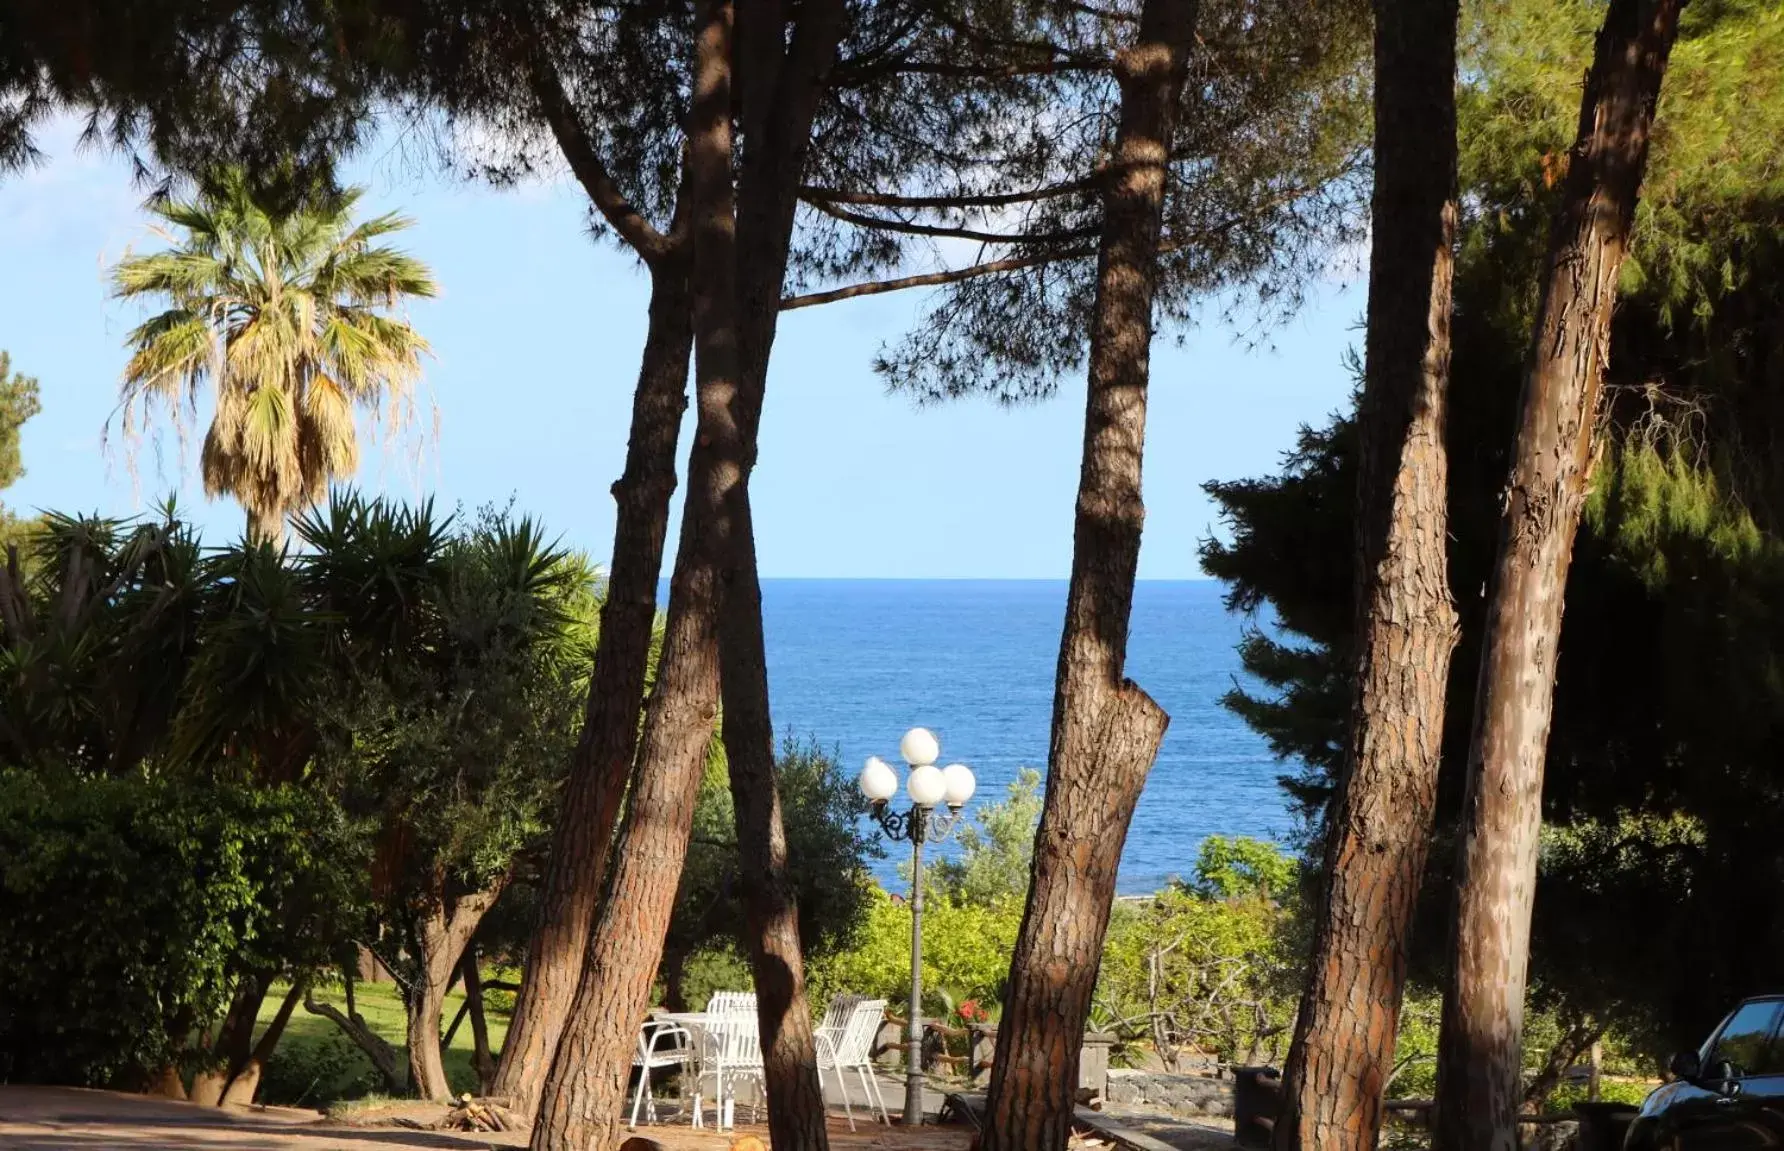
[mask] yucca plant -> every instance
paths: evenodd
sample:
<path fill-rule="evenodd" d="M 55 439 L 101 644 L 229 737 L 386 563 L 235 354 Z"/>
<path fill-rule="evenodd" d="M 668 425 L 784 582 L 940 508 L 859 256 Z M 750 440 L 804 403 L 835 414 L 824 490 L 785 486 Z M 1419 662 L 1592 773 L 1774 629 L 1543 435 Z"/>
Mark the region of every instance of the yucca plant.
<path fill-rule="evenodd" d="M 437 287 L 426 265 L 379 240 L 412 224 L 393 212 L 353 223 L 361 188 L 319 199 L 283 215 L 263 209 L 237 173 L 194 201 L 164 201 L 152 207 L 168 250 L 124 258 L 112 273 L 117 298 L 165 300 L 169 306 L 131 331 L 121 394 L 126 433 L 157 406 L 178 418 L 182 405 L 195 411 L 201 392 L 214 388 L 214 413 L 202 450 L 202 475 L 208 495 L 230 494 L 244 507 L 253 538 L 279 544 L 287 517 L 320 501 L 332 480 L 351 476 L 359 462 L 357 415 L 363 409 L 399 428 L 408 420 L 428 343 L 403 319 L 393 314 L 409 298 L 435 296 Z"/>
<path fill-rule="evenodd" d="M 197 602 L 203 591 L 197 540 L 169 504 L 157 519 L 142 522 L 49 513 L 31 534 L 29 562 L 0 569 L 0 757 L 25 763 L 58 752 L 83 770 L 119 771 L 139 761 L 171 721 L 173 695 L 192 656 Z"/>

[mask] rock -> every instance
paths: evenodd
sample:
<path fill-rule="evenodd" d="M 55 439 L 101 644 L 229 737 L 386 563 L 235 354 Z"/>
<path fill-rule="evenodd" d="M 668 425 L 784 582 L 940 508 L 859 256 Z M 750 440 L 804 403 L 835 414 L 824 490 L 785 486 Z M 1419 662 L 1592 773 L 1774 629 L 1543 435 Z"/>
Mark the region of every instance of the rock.
<path fill-rule="evenodd" d="M 1111 1068 L 1107 1074 L 1106 1097 L 1111 1103 L 1138 1104 L 1185 1116 L 1205 1116 L 1228 1117 L 1233 1114 L 1232 1081 L 1214 1079 L 1205 1076 Z"/>

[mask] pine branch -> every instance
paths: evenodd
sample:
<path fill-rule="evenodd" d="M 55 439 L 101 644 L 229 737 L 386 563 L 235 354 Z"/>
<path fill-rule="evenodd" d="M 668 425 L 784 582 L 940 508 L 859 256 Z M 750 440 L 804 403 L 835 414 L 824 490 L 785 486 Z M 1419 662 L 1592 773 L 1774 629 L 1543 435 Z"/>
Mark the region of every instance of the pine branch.
<path fill-rule="evenodd" d="M 557 71 L 546 61 L 536 56 L 530 61 L 529 80 L 540 109 L 572 170 L 603 217 L 646 263 L 657 262 L 671 255 L 675 245 L 633 205 L 613 179 L 586 132 L 565 91 Z"/>
<path fill-rule="evenodd" d="M 852 211 L 823 201 L 813 201 L 812 206 L 820 212 L 842 221 L 877 230 L 931 237 L 962 239 L 991 244 L 1008 245 L 1021 243 L 1052 244 L 1081 240 L 1096 234 L 1097 228 L 1087 227 L 1064 231 L 1023 233 L 995 233 L 949 225 L 932 225 Z"/>
<path fill-rule="evenodd" d="M 964 79 L 1001 80 L 1057 74 L 1106 72 L 1112 68 L 1112 61 L 1098 58 L 1082 59 L 1073 58 L 1039 61 L 1026 64 L 971 64 L 948 61 L 905 60 L 874 67 L 839 66 L 836 71 L 836 87 L 848 89 L 862 88 L 899 74 L 928 75 Z"/>
<path fill-rule="evenodd" d="M 987 275 L 1019 270 L 1057 261 L 1095 256 L 1095 247 L 1081 247 L 1074 249 L 990 261 L 961 268 L 861 283 L 831 290 L 784 298 L 780 304 L 783 311 L 815 306 L 852 298 L 886 293 L 915 287 L 934 286 L 960 282 Z"/>
<path fill-rule="evenodd" d="M 1084 191 L 1094 186 L 1094 178 L 1084 178 L 1039 189 L 1007 193 L 967 194 L 919 196 L 871 192 L 857 192 L 806 185 L 800 188 L 800 197 L 819 204 L 851 204 L 897 208 L 942 209 L 957 207 L 995 207 L 1034 202 Z"/>

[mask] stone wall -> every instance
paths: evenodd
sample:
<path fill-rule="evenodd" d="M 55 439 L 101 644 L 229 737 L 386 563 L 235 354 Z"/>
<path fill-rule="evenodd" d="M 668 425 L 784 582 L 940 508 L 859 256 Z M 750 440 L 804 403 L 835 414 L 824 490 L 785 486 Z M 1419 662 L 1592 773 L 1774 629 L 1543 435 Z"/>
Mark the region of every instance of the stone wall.
<path fill-rule="evenodd" d="M 1147 1106 L 1189 1116 L 1231 1117 L 1233 1111 L 1233 1086 L 1232 1081 L 1203 1076 L 1111 1068 L 1107 1073 L 1106 1099 L 1111 1103 Z"/>

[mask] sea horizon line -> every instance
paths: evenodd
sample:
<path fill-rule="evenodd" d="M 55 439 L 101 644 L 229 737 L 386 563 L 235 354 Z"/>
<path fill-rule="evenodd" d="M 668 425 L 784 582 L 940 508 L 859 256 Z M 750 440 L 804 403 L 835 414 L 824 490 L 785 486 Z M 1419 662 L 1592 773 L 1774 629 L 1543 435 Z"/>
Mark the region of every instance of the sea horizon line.
<path fill-rule="evenodd" d="M 1051 584 L 1063 586 L 1069 583 L 1069 577 L 1030 576 L 900 576 L 760 575 L 759 580 L 763 583 L 874 583 L 887 584 L 910 583 L 1032 584 Z M 1182 584 L 1207 584 L 1220 582 L 1215 576 L 1142 578 L 1135 581 L 1141 585 Z M 665 576 L 658 583 L 665 584 L 669 581 Z"/>

